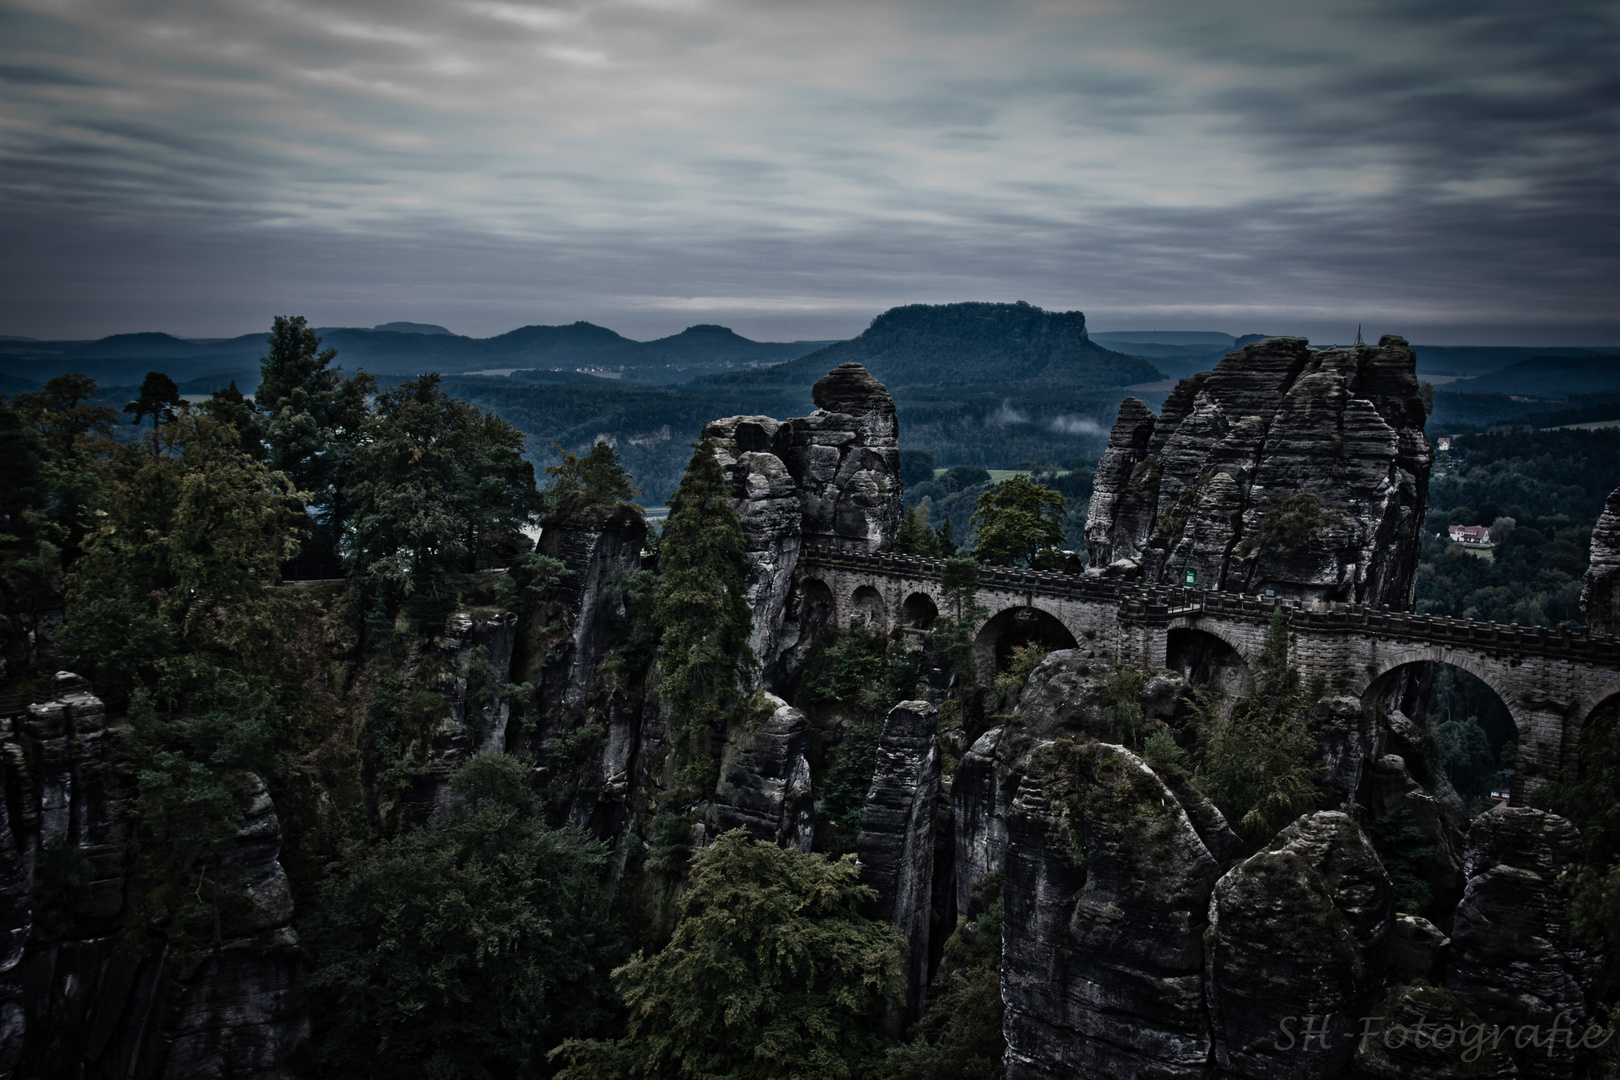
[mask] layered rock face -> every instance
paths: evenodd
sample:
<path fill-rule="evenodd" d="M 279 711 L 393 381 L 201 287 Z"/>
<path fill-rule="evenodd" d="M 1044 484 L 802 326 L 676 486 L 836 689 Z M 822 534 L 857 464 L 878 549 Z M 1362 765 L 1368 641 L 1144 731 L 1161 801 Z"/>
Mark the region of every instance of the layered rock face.
<path fill-rule="evenodd" d="M 894 707 L 886 717 L 877 752 L 874 775 L 863 808 L 856 848 L 862 883 L 875 888 L 878 897 L 869 914 L 894 923 L 907 940 L 907 952 L 903 963 L 908 995 L 903 1020 L 915 1020 L 925 1006 L 930 952 L 937 802 L 939 797 L 941 756 L 937 741 L 938 709 L 926 701 L 905 701 Z"/>
<path fill-rule="evenodd" d="M 1613 635 L 1620 633 L 1620 489 L 1616 489 L 1608 497 L 1605 509 L 1594 528 L 1591 540 L 1589 568 L 1584 576 L 1580 603 L 1588 626 L 1592 632 Z"/>
<path fill-rule="evenodd" d="M 484 749 L 505 750 L 510 705 L 506 682 L 516 641 L 517 617 L 510 612 L 484 609 L 458 611 L 448 619 L 443 634 L 420 643 L 419 665 L 427 667 L 426 681 L 445 703 L 431 733 L 428 764 L 414 775 L 403 811 L 419 823 L 451 805 L 449 777 L 471 754 Z"/>
<path fill-rule="evenodd" d="M 813 803 L 810 768 L 805 754 L 811 730 L 806 716 L 778 698 L 766 696 L 772 715 L 756 728 L 738 724 L 728 732 L 711 812 L 714 835 L 742 826 L 756 838 L 808 853 L 813 839 Z"/>
<path fill-rule="evenodd" d="M 1085 1076 L 1195 1077 L 1204 1075 L 1212 1046 L 1201 977 L 1204 965 L 1203 941 L 1209 893 L 1220 869 L 1172 791 L 1135 755 L 1118 745 L 1062 742 L 1044 743 L 1032 753 L 1010 808 L 1004 891 L 1005 912 L 1002 980 L 1009 1079 Z"/>
<path fill-rule="evenodd" d="M 598 676 L 613 646 L 625 612 L 623 597 L 615 589 L 640 569 L 647 536 L 646 518 L 632 507 L 580 509 L 563 519 L 547 521 L 539 547 L 541 553 L 560 560 L 567 572 L 546 608 L 524 627 L 523 651 L 530 664 L 512 680 L 537 684 L 538 710 L 543 720 L 538 738 L 541 746 L 569 736 L 583 723 L 601 729 L 599 744 L 569 777 L 560 778 L 572 786 L 566 794 L 566 818 L 603 839 L 611 839 L 624 828 L 641 725 L 639 711 L 616 686 L 603 687 Z"/>
<path fill-rule="evenodd" d="M 1085 539 L 1094 574 L 1182 585 L 1190 572 L 1198 587 L 1362 603 L 1411 608 L 1432 452 L 1423 433 L 1425 414 L 1415 375 L 1415 355 L 1403 339 L 1386 335 L 1377 346 L 1312 350 L 1303 338 L 1270 338 L 1232 352 L 1211 372 L 1181 381 L 1157 417 L 1135 398 L 1124 402 L 1097 471 Z"/>
<path fill-rule="evenodd" d="M 623 507 L 612 511 L 590 508 L 565 520 L 547 522 L 540 539 L 539 552 L 562 562 L 569 574 L 556 586 L 556 597 L 569 639 L 568 645 L 544 680 L 550 711 L 578 711 L 583 708 L 593 678 L 613 640 L 613 615 L 618 607 L 606 594 L 616 581 L 640 568 L 641 553 L 646 543 L 647 527 L 644 517 L 632 507 Z"/>
<path fill-rule="evenodd" d="M 1161 772 L 1121 744 L 1113 668 L 1075 651 L 1053 653 L 1031 676 L 1012 718 L 979 738 L 958 765 L 950 790 L 955 838 L 955 902 L 971 911 L 974 883 L 1002 871 L 1005 1074 L 1008 1078 L 1215 1077 L 1257 1080 L 1341 1077 L 1575 1076 L 1581 1064 L 1570 1056 L 1533 1062 L 1502 1045 L 1462 1060 L 1462 1048 L 1380 1037 L 1392 1025 L 1536 1024 L 1546 1034 L 1561 1010 L 1584 1032 L 1585 988 L 1594 964 L 1569 938 L 1567 909 L 1553 884 L 1559 870 L 1578 857 L 1578 837 L 1567 821 L 1533 810 L 1501 810 L 1476 819 L 1462 856 L 1438 800 L 1425 792 L 1398 751 L 1415 754 L 1409 722 L 1398 716 L 1374 743 L 1373 795 L 1387 813 L 1401 807 L 1434 847 L 1430 874 L 1448 932 L 1415 914 L 1396 915 L 1394 888 L 1367 834 L 1347 812 L 1322 811 L 1300 817 L 1248 859 L 1219 811 L 1175 766 Z M 1163 672 L 1142 681 L 1139 702 L 1145 730 L 1174 711 L 1176 676 Z M 1452 911 L 1459 858 L 1468 873 L 1468 891 Z"/>
<path fill-rule="evenodd" d="M 800 618 L 790 589 L 801 545 L 819 543 L 865 552 L 878 550 L 892 541 L 903 515 L 895 407 L 888 390 L 857 363 L 845 363 L 816 383 L 812 395 L 818 410 L 810 416 L 779 421 L 765 416 L 735 416 L 714 421 L 703 429 L 732 485 L 740 514 L 746 549 L 745 585 L 754 616 L 750 641 L 769 685 L 786 685 L 777 660 L 815 630 L 814 621 Z"/>
<path fill-rule="evenodd" d="M 305 966 L 296 933 L 289 926 L 295 908 L 287 878 L 278 858 L 283 841 L 279 821 L 263 780 L 254 774 L 242 771 L 232 776 L 233 794 L 244 819 L 234 848 L 221 855 L 216 873 L 226 895 L 220 904 L 222 942 L 191 980 L 182 984 L 164 1029 L 167 1052 L 163 1077 L 191 1079 L 225 1075 L 276 1078 L 296 1076 L 293 1058 L 310 1037 L 311 1021 L 296 994 Z"/>
<path fill-rule="evenodd" d="M 1556 887 L 1559 870 L 1581 863 L 1581 835 L 1568 820 L 1531 808 L 1500 807 L 1478 817 L 1470 830 L 1463 860 L 1469 882 L 1455 915 L 1446 986 L 1486 1022 L 1500 1025 L 1532 1024 L 1547 1032 L 1560 1014 L 1567 1014 L 1566 1027 L 1583 1028 L 1589 1015 L 1585 996 L 1599 964 L 1573 939 L 1563 898 Z M 1560 1045 L 1521 1047 L 1515 1042 L 1511 1051 L 1521 1076 L 1559 1079 L 1576 1075 L 1577 1055 L 1567 1041 Z"/>
<path fill-rule="evenodd" d="M 1011 722 L 982 734 L 963 756 L 952 779 L 950 795 L 955 834 L 956 900 L 959 911 L 968 912 L 974 883 L 1000 865 L 1008 853 L 1008 814 L 1032 749 L 1059 738 L 1117 741 L 1121 736 L 1113 716 L 1114 703 L 1108 686 L 1117 669 L 1076 649 L 1052 651 L 1031 674 Z M 1242 845 L 1221 814 L 1200 792 L 1179 778 L 1167 779 L 1198 835 L 1224 868 L 1235 858 Z M 1173 671 L 1152 672 L 1142 685 L 1137 704 L 1146 726 L 1160 727 L 1173 715 L 1188 687 L 1185 679 Z"/>
<path fill-rule="evenodd" d="M 1230 1075 L 1258 1078 L 1329 1077 L 1341 1075 L 1354 1053 L 1361 1018 L 1383 994 L 1391 962 L 1395 917 L 1393 888 L 1375 851 L 1353 818 L 1337 811 L 1324 811 L 1295 820 L 1266 847 L 1221 878 L 1209 902 L 1210 939 L 1207 984 L 1217 1063 Z M 1312 1026 L 1326 1034 L 1306 1045 L 1302 1036 Z M 1302 1041 L 1290 1044 L 1289 1032 Z"/>
<path fill-rule="evenodd" d="M 0 895 L 4 900 L 0 964 L 0 1076 L 162 1077 L 177 1080 L 231 1075 L 270 1080 L 293 1077 L 291 1061 L 309 1037 L 309 1019 L 292 997 L 303 970 L 303 957 L 292 929 L 293 901 L 279 857 L 282 830 L 263 780 L 249 772 L 232 773 L 229 786 L 243 819 L 234 845 L 196 872 L 217 883 L 221 891 L 215 948 L 203 957 L 181 955 L 157 927 L 124 925 L 132 780 L 121 750 L 126 728 L 106 721 L 106 710 L 81 677 L 63 672 L 53 682 L 53 697 L 17 720 L 0 722 L 0 746 L 5 754 L 0 842 Z M 89 879 L 66 895 L 54 878 L 69 858 L 82 859 Z"/>

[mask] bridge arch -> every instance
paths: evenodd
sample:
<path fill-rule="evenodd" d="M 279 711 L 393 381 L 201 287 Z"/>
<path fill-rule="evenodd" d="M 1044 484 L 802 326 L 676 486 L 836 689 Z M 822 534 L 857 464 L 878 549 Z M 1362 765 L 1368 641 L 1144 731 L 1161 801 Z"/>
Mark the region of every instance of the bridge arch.
<path fill-rule="evenodd" d="M 1521 737 L 1528 735 L 1528 717 L 1515 708 L 1510 692 L 1511 688 L 1503 684 L 1498 672 L 1467 652 L 1455 651 L 1443 646 L 1429 646 L 1403 649 L 1375 663 L 1369 679 L 1360 696 L 1364 704 L 1370 706 L 1377 693 L 1390 688 L 1392 675 L 1403 669 L 1422 663 L 1444 664 L 1466 672 L 1478 679 L 1491 689 L 1507 708 Z"/>
<path fill-rule="evenodd" d="M 1620 699 L 1620 679 L 1608 683 L 1583 697 L 1572 711 L 1569 718 L 1570 745 L 1578 745 L 1579 738 L 1586 728 L 1588 722 L 1597 711 L 1606 705 L 1618 703 L 1615 699 Z"/>
<path fill-rule="evenodd" d="M 1231 703 L 1254 687 L 1250 662 L 1238 645 L 1206 627 L 1171 627 L 1167 633 L 1166 646 L 1166 667 L 1179 672 L 1191 682 L 1214 690 Z"/>
<path fill-rule="evenodd" d="M 1436 737 L 1442 757 L 1434 765 L 1447 771 L 1463 800 L 1486 796 L 1502 781 L 1496 772 L 1498 764 L 1506 764 L 1502 748 L 1511 742 L 1522 750 L 1532 742 L 1534 719 L 1504 681 L 1499 670 L 1468 653 L 1436 646 L 1404 650 L 1380 664 L 1381 671 L 1370 679 L 1360 697 L 1364 715 L 1370 715 L 1384 700 L 1419 722 Z M 1429 680 L 1404 677 L 1422 675 L 1422 665 L 1432 665 Z M 1447 720 L 1464 724 L 1460 729 L 1450 729 Z M 1453 712 L 1446 704 L 1464 706 Z"/>
<path fill-rule="evenodd" d="M 850 599 L 850 628 L 862 626 L 881 632 L 887 629 L 887 622 L 882 595 L 877 588 L 869 584 L 863 584 L 854 589 Z"/>
<path fill-rule="evenodd" d="M 1051 650 L 1077 648 L 1078 637 L 1052 612 L 1031 605 L 1015 605 L 1003 609 L 986 619 L 976 634 L 975 645 L 981 664 L 990 666 L 997 670 L 1005 667 L 1013 649 L 1036 641 Z"/>
<path fill-rule="evenodd" d="M 909 629 L 927 630 L 939 614 L 937 605 L 933 597 L 925 592 L 918 591 L 910 594 L 903 603 L 901 612 L 902 624 Z"/>

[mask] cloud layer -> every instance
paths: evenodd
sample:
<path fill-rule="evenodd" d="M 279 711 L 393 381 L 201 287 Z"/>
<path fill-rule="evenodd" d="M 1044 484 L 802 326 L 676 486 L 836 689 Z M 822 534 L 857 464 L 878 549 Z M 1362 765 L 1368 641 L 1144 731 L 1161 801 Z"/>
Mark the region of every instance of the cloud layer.
<path fill-rule="evenodd" d="M 196 334 L 242 333 L 287 310 L 329 325 L 418 318 L 485 335 L 525 323 L 591 318 L 640 337 L 716 320 L 764 337 L 846 337 L 892 303 L 995 298 L 1086 310 L 1095 328 L 1195 328 L 1347 337 L 1354 325 L 1433 340 L 1620 343 L 1613 293 L 1620 278 L 1620 9 L 1602 0 L 1571 0 L 1550 10 L 1496 0 L 1332 0 L 1320 4 L 1146 0 L 1043 2 L 628 0 L 542 4 L 505 0 L 158 0 L 11 0 L 0 23 L 0 242 L 0 332 L 58 336 L 156 328 Z"/>

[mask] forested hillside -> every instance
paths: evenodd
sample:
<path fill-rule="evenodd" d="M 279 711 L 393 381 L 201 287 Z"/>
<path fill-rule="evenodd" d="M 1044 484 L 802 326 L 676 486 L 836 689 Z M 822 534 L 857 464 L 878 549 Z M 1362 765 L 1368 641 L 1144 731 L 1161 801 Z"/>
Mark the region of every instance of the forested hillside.
<path fill-rule="evenodd" d="M 1539 430 L 1520 428 L 1497 434 L 1472 434 L 1455 437 L 1450 451 L 1438 454 L 1430 488 L 1430 508 L 1416 593 L 1420 612 L 1527 625 L 1582 625 L 1579 604 L 1581 577 L 1586 571 L 1591 532 L 1610 492 L 1620 485 L 1620 430 Z M 1490 527 L 1495 550 L 1488 557 L 1451 543 L 1444 535 L 1449 523 Z"/>

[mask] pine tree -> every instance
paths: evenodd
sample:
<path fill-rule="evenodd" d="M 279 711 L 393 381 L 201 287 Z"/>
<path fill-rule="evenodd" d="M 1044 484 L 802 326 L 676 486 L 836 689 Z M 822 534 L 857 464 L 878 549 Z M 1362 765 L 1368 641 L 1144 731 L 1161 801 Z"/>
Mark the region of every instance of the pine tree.
<path fill-rule="evenodd" d="M 934 558 L 943 554 L 940 534 L 929 526 L 930 509 L 926 505 L 909 508 L 895 537 L 895 548 L 905 555 Z"/>
<path fill-rule="evenodd" d="M 146 376 L 139 390 L 139 397 L 125 406 L 124 411 L 133 415 L 137 424 L 148 416 L 153 421 L 153 453 L 158 453 L 158 433 L 161 425 L 172 421 L 175 417 L 174 409 L 182 404 L 178 386 L 166 373 L 151 371 Z"/>
<path fill-rule="evenodd" d="M 662 566 L 656 601 L 657 620 L 662 629 L 661 694 L 677 750 L 687 758 L 688 779 L 701 787 L 715 763 L 712 744 L 727 716 L 744 702 L 754 674 L 755 660 L 748 642 L 752 616 L 743 590 L 744 546 L 739 515 L 709 439 L 699 443 L 672 501 L 661 541 Z"/>
<path fill-rule="evenodd" d="M 254 401 L 262 417 L 263 438 L 271 467 L 286 474 L 299 490 L 309 492 L 312 515 L 323 528 L 311 546 L 313 554 L 333 560 L 350 513 L 346 489 L 351 465 L 367 421 L 366 397 L 376 391 L 374 379 L 363 373 L 344 379 L 340 368 L 331 367 L 337 350 L 320 348 L 320 340 L 302 317 L 275 317 L 266 355 L 261 359 L 261 379 Z"/>
<path fill-rule="evenodd" d="M 975 657 L 975 627 L 987 610 L 976 601 L 980 567 L 978 561 L 969 554 L 954 554 L 945 559 L 941 577 L 941 590 L 945 608 L 933 624 L 932 650 L 945 660 L 955 679 L 958 704 L 958 723 L 967 728 L 967 704 L 970 690 L 976 686 L 978 674 Z"/>
<path fill-rule="evenodd" d="M 553 481 L 549 493 L 553 501 L 553 511 L 558 517 L 567 518 L 587 507 L 614 508 L 630 500 L 641 491 L 632 484 L 634 478 L 625 471 L 616 450 L 606 442 L 598 441 L 584 457 L 554 446 L 563 459 L 560 464 L 546 467 L 545 472 Z"/>

